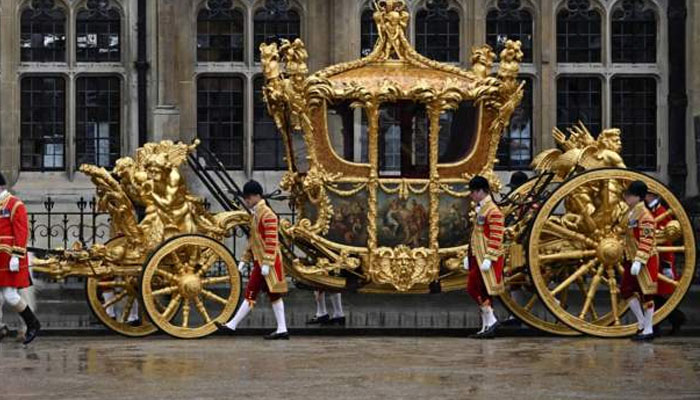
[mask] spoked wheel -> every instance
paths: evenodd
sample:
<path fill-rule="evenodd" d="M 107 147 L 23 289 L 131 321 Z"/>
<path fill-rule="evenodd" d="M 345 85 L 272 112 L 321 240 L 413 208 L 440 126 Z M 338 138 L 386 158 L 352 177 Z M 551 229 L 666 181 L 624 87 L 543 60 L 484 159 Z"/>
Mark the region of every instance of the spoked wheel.
<path fill-rule="evenodd" d="M 139 275 L 117 277 L 112 275 L 107 277 L 88 277 L 86 283 L 86 292 L 90 309 L 99 321 L 111 330 L 128 337 L 141 337 L 149 335 L 157 331 L 157 327 L 151 323 L 139 301 Z M 124 238 L 116 238 L 107 243 L 107 247 L 125 242 Z"/>
<path fill-rule="evenodd" d="M 694 273 L 696 252 L 692 225 L 685 211 L 676 197 L 660 182 L 646 175 L 625 169 L 600 169 L 585 172 L 567 181 L 552 194 L 542 206 L 532 226 L 528 246 L 528 258 L 532 280 L 545 306 L 565 324 L 583 333 L 603 337 L 621 337 L 635 334 L 637 326 L 633 316 L 626 316 L 627 302 L 621 298 L 619 287 L 623 273 L 624 243 L 628 208 L 621 197 L 624 189 L 632 180 L 643 180 L 648 186 L 650 191 L 656 193 L 667 206 L 676 226 L 674 235 L 661 237 L 664 233 L 657 230 L 658 253 L 675 253 L 678 279 L 674 280 L 660 275 L 659 279 L 668 281 L 676 288 L 662 307 L 655 311 L 654 323 L 661 321 L 679 304 L 689 287 Z"/>
<path fill-rule="evenodd" d="M 536 329 L 557 335 L 566 336 L 580 335 L 579 332 L 560 322 L 555 315 L 551 313 L 541 300 L 533 284 L 529 274 L 529 269 L 527 265 L 519 266 L 514 266 L 511 259 L 507 258 L 504 273 L 504 282 L 506 289 L 500 298 L 505 307 L 519 320 Z M 526 232 L 522 232 L 529 225 L 535 214 L 535 209 L 525 215 L 519 215 L 515 218 L 509 218 L 522 211 L 520 207 L 510 206 L 503 209 L 506 219 L 506 224 L 516 218 L 520 227 L 509 225 L 516 231 L 516 237 L 522 240 Z M 508 199 L 519 204 L 528 201 L 527 197 L 533 187 L 545 183 L 534 177 L 507 195 Z M 551 188 L 541 188 L 541 190 L 554 190 Z"/>
<path fill-rule="evenodd" d="M 228 321 L 236 308 L 241 294 L 241 281 L 234 257 L 222 243 L 203 235 L 184 235 L 171 238 L 155 250 L 145 265 L 142 276 L 141 294 L 146 312 L 154 323 L 162 330 L 172 336 L 186 339 L 203 337 L 217 331 L 213 321 Z"/>

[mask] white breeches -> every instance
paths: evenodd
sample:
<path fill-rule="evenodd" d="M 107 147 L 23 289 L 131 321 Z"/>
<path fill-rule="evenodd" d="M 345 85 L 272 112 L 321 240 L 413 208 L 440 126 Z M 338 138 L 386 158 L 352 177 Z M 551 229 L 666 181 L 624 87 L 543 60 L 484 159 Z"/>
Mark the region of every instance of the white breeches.
<path fill-rule="evenodd" d="M 22 299 L 17 288 L 11 287 L 2 287 L 1 292 L 3 300 L 16 311 L 21 311 L 24 309 L 25 303 Z"/>

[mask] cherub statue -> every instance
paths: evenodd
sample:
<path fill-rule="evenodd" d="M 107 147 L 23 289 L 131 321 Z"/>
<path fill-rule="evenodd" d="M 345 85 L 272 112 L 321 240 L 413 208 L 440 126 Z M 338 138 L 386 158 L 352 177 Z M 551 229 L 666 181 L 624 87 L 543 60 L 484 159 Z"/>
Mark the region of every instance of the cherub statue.
<path fill-rule="evenodd" d="M 471 70 L 477 79 L 483 79 L 489 76 L 493 65 L 493 61 L 495 57 L 495 54 L 489 45 L 485 45 L 478 47 L 473 47 L 471 54 L 471 63 L 472 65 Z"/>

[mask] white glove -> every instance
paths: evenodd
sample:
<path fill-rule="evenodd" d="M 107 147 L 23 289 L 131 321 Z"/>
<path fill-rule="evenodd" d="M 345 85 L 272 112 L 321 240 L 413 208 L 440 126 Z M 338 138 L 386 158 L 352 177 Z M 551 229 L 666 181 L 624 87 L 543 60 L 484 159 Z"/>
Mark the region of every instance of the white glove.
<path fill-rule="evenodd" d="M 12 257 L 9 264 L 9 270 L 12 272 L 18 272 L 20 268 L 20 265 L 19 258 L 15 257 Z"/>
<path fill-rule="evenodd" d="M 462 266 L 464 270 L 468 271 L 469 269 L 469 257 L 467 256 L 466 255 L 463 259 L 463 266 Z"/>
<path fill-rule="evenodd" d="M 261 272 L 263 276 L 267 276 L 270 272 L 270 268 L 269 265 L 263 265 L 261 268 Z"/>
<path fill-rule="evenodd" d="M 674 277 L 673 272 L 671 268 L 665 268 L 662 270 L 662 274 L 670 279 L 674 279 Z"/>
<path fill-rule="evenodd" d="M 240 273 L 243 273 L 246 267 L 246 262 L 242 261 L 240 261 L 238 265 L 238 269 Z"/>
<path fill-rule="evenodd" d="M 642 266 L 642 265 L 640 261 L 634 261 L 631 267 L 630 271 L 631 275 L 636 276 L 638 275 L 641 270 Z"/>
<path fill-rule="evenodd" d="M 482 263 L 480 267 L 481 271 L 483 271 L 485 272 L 490 270 L 491 268 L 492 261 L 489 259 L 485 259 Z"/>

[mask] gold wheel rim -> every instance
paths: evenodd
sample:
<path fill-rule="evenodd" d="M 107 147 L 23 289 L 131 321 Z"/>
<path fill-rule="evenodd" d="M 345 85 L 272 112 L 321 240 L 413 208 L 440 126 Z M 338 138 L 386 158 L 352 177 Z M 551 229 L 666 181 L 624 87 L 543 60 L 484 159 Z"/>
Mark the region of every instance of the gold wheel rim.
<path fill-rule="evenodd" d="M 86 283 L 86 294 L 90 308 L 99 321 L 109 329 L 122 335 L 130 337 L 140 337 L 147 336 L 157 331 L 157 327 L 151 323 L 143 308 L 139 303 L 138 277 L 116 277 L 112 275 L 108 277 L 88 277 Z M 115 313 L 114 317 L 108 314 L 106 309 L 110 302 L 104 299 L 101 294 L 111 289 L 118 296 L 122 293 L 128 293 L 113 304 L 121 312 Z M 125 321 L 131 308 L 139 304 L 139 312 L 140 324 L 136 326 L 131 325 Z M 119 245 L 124 243 L 125 239 L 120 236 L 107 242 L 105 246 Z"/>
<path fill-rule="evenodd" d="M 675 290 L 662 307 L 655 311 L 654 323 L 661 321 L 678 305 L 689 288 L 695 269 L 695 244 L 692 225 L 684 209 L 676 197 L 661 183 L 643 174 L 623 169 L 602 169 L 583 173 L 566 182 L 549 197 L 540 210 L 532 227 L 528 248 L 528 257 L 532 279 L 539 294 L 546 307 L 565 324 L 583 333 L 603 337 L 623 337 L 636 333 L 636 322 L 625 324 L 621 322 L 628 305 L 611 288 L 619 288 L 620 264 L 611 265 L 600 261 L 605 258 L 600 254 L 615 254 L 615 249 L 600 249 L 602 241 L 599 237 L 611 238 L 605 232 L 608 221 L 594 224 L 597 230 L 584 234 L 588 239 L 579 238 L 580 254 L 570 251 L 559 254 L 541 254 L 539 249 L 554 240 L 544 241 L 543 235 L 551 234 L 554 214 L 573 193 L 599 185 L 600 190 L 609 190 L 611 182 L 618 182 L 623 187 L 625 183 L 638 179 L 644 181 L 652 192 L 657 193 L 674 213 L 674 219 L 678 221 L 681 227 L 682 237 L 674 243 L 675 253 L 684 255 L 684 263 L 676 263 L 676 268 L 682 270 Z M 570 284 L 584 282 L 581 292 L 594 293 L 587 308 L 585 298 L 582 309 L 565 309 L 557 301 L 558 290 L 565 284 L 567 279 L 573 279 Z M 550 281 L 552 268 L 550 262 L 565 255 L 581 257 L 569 267 L 569 272 L 563 274 L 565 280 L 554 284 Z M 596 297 L 608 299 L 610 310 L 601 316 L 595 313 Z M 604 296 L 596 296 L 600 288 L 607 292 Z M 601 200 L 601 205 L 588 216 L 593 216 L 605 203 Z M 582 279 L 576 278 L 574 271 L 579 271 Z M 590 279 L 585 288 L 585 277 Z M 612 199 L 612 195 L 601 197 Z M 605 301 L 598 301 L 598 306 Z M 593 244 L 587 241 L 592 238 Z M 602 211 L 598 216 L 605 215 Z"/>
<path fill-rule="evenodd" d="M 109 329 L 120 334 L 131 337 L 141 337 L 150 335 L 159 329 L 151 323 L 143 308 L 139 303 L 138 288 L 138 284 L 131 284 L 127 295 L 114 305 L 121 305 L 121 310 L 127 310 L 126 313 L 122 311 L 117 313 L 113 317 L 108 314 L 106 310 L 105 304 L 109 304 L 100 296 L 100 292 L 104 292 L 105 283 L 112 283 L 130 285 L 122 279 L 117 279 L 113 276 L 105 278 L 88 277 L 86 287 L 88 301 L 94 315 Z M 139 304 L 139 311 L 140 325 L 133 326 L 126 322 L 124 317 L 130 311 L 130 307 L 135 306 Z M 129 277 L 128 281 L 138 282 L 138 277 Z"/>
<path fill-rule="evenodd" d="M 204 337 L 216 331 L 215 321 L 225 322 L 231 317 L 238 303 L 241 292 L 240 278 L 234 257 L 223 244 L 213 239 L 198 235 L 183 235 L 169 240 L 156 250 L 148 260 L 142 276 L 142 296 L 145 309 L 152 321 L 163 331 L 175 337 L 188 339 Z"/>

